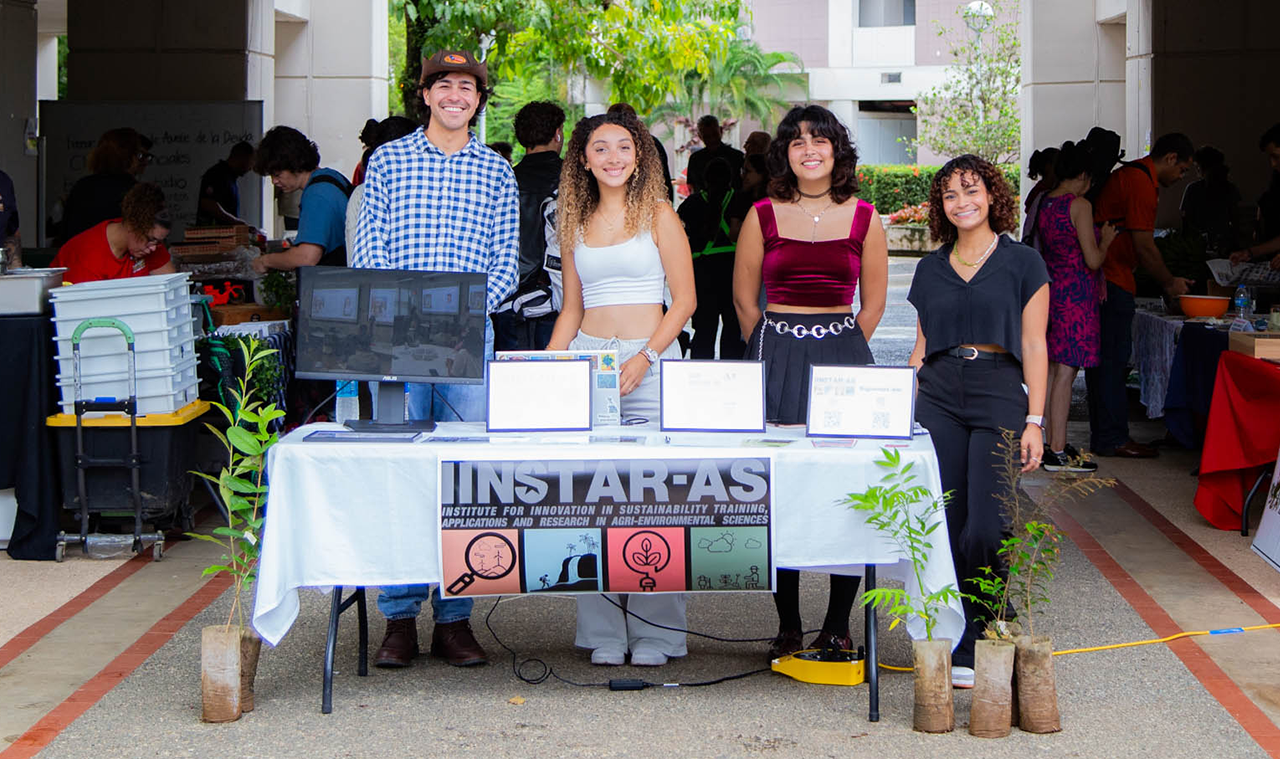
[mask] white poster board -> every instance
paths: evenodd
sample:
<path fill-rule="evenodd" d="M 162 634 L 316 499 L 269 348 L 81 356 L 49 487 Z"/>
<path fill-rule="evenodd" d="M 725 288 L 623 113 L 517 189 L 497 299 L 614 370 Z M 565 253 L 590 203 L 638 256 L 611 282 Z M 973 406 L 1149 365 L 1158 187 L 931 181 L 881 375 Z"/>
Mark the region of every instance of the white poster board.
<path fill-rule="evenodd" d="M 661 363 L 660 381 L 661 403 L 661 429 L 665 431 L 700 431 L 763 432 L 765 428 L 765 373 L 763 361 L 674 360 L 663 359 Z"/>
<path fill-rule="evenodd" d="M 225 157 L 236 142 L 247 141 L 256 146 L 262 135 L 262 101 L 195 102 L 191 101 L 151 102 L 39 101 L 39 130 L 45 141 L 45 175 L 43 183 L 47 211 L 68 194 L 75 182 L 88 173 L 87 156 L 105 131 L 128 126 L 152 139 L 153 160 L 140 179 L 160 185 L 175 221 L 168 242 L 182 241 L 184 229 L 194 223 L 202 174 Z M 252 171 L 239 179 L 240 217 L 252 225 L 262 227 L 264 180 Z"/>
<path fill-rule="evenodd" d="M 915 389 L 915 370 L 909 367 L 815 365 L 811 367 L 807 430 L 809 437 L 836 437 L 910 439 L 913 434 Z"/>
<path fill-rule="evenodd" d="M 1253 551 L 1270 563 L 1275 569 L 1280 570 L 1280 466 L 1276 466 L 1266 496 L 1265 505 L 1260 524 L 1254 538 L 1252 545 Z"/>
<path fill-rule="evenodd" d="M 545 361 L 526 361 L 497 360 L 489 362 L 486 382 L 488 397 L 487 432 L 542 431 L 589 431 L 592 427 L 591 361 L 585 360 Z"/>

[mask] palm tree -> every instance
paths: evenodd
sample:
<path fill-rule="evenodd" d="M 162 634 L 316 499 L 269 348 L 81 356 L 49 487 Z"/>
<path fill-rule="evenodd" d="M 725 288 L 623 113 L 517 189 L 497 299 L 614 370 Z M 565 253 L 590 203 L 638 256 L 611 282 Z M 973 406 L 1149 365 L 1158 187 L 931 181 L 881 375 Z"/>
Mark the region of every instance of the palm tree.
<path fill-rule="evenodd" d="M 776 115 L 788 103 L 782 96 L 790 88 L 807 88 L 807 75 L 801 72 L 777 69 L 784 66 L 802 66 L 800 59 L 795 53 L 781 51 L 765 52 L 752 40 L 736 39 L 728 47 L 723 55 L 715 57 L 707 73 L 691 70 L 684 73 L 679 93 L 654 111 L 650 117 L 665 124 L 674 133 L 676 125 L 684 126 L 692 132 L 698 118 L 707 113 L 714 115 L 727 127 L 743 118 L 752 118 L 770 128 Z M 691 142 L 676 149 L 682 152 L 700 144 L 695 135 Z"/>

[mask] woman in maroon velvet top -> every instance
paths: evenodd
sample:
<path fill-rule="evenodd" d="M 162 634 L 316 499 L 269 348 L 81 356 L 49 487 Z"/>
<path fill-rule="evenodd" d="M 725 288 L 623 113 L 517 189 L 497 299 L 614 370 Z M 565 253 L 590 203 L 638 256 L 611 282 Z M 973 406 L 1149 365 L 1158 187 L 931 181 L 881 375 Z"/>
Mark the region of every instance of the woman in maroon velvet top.
<path fill-rule="evenodd" d="M 844 125 L 827 109 L 813 105 L 793 108 L 782 121 L 768 151 L 769 196 L 755 204 L 744 220 L 737 243 L 734 277 L 734 302 L 743 335 L 748 335 L 747 358 L 766 362 L 766 417 L 771 423 L 804 424 L 807 416 L 809 369 L 812 364 L 866 365 L 874 362 L 867 343 L 883 314 L 887 295 L 888 257 L 884 227 L 873 206 L 857 199 L 857 154 Z M 832 575 L 827 615 L 820 634 L 808 647 L 850 649 L 849 618 L 861 579 L 857 577 Z M 797 571 L 778 569 L 775 599 L 780 621 L 779 632 L 768 654 L 773 658 L 792 653 L 803 647 Z M 760 313 L 761 284 L 765 290 L 766 311 Z M 852 306 L 855 293 L 861 306 L 855 313 Z"/>

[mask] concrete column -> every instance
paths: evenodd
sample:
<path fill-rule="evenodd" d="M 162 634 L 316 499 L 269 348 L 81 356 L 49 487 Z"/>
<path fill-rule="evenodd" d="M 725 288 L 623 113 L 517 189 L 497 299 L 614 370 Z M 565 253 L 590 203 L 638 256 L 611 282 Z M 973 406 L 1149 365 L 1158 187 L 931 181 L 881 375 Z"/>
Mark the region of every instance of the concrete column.
<path fill-rule="evenodd" d="M 829 102 L 828 108 L 849 130 L 851 136 L 856 143 L 857 137 L 857 127 L 858 101 L 852 100 L 833 100 Z"/>
<path fill-rule="evenodd" d="M 267 123 L 295 126 L 319 145 L 323 164 L 349 175 L 358 163 L 363 150 L 357 137 L 367 118 L 384 119 L 388 113 L 387 4 L 378 0 L 345 0 L 341 2 L 316 2 L 298 10 L 293 14 L 275 14 L 274 119 Z M 295 14 L 309 13 L 303 21 Z"/>
<path fill-rule="evenodd" d="M 37 38 L 36 51 L 36 66 L 37 78 L 36 91 L 38 100 L 56 100 L 58 96 L 58 54 L 57 35 L 40 33 Z"/>
<path fill-rule="evenodd" d="M 36 118 L 36 83 L 37 18 L 34 0 L 0 0 L 0 166 L 14 181 L 25 244 L 34 245 L 36 241 L 37 202 L 36 157 L 27 155 L 24 138 L 27 122 Z"/>

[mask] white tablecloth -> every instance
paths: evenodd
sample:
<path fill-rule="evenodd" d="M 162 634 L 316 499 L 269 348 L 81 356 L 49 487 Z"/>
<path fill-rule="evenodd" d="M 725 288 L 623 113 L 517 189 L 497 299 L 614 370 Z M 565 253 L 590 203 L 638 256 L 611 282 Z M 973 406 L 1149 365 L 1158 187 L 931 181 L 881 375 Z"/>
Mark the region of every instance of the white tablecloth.
<path fill-rule="evenodd" d="M 883 444 L 899 445 L 904 461 L 914 462 L 919 483 L 935 494 L 941 491 L 936 457 L 929 436 L 919 435 L 911 442 L 860 440 L 852 447 L 815 447 L 801 428 L 772 429 L 762 434 L 678 434 L 640 427 L 598 428 L 592 435 L 646 436 L 646 444 L 586 443 L 586 434 L 492 435 L 497 442 L 476 444 L 432 443 L 305 442 L 302 437 L 317 429 L 341 429 L 333 424 L 315 424 L 295 431 L 280 441 L 269 453 L 270 489 L 252 625 L 269 644 L 276 645 L 289 630 L 299 612 L 299 587 L 370 586 L 439 582 L 437 464 L 442 455 L 450 459 L 519 458 L 701 458 L 772 455 L 774 463 L 774 547 L 777 566 L 860 575 L 864 563 L 878 564 L 880 576 L 903 581 L 912 593 L 918 592 L 910 565 L 896 554 L 894 545 L 866 524 L 861 514 L 840 503 L 849 492 L 861 492 L 884 475 L 875 464 Z M 934 548 L 922 578 L 927 593 L 957 582 L 944 527 L 935 533 Z M 964 615 L 957 601 L 940 613 L 934 636 L 959 640 Z M 484 436 L 483 424 L 441 423 L 435 436 Z M 791 444 L 777 448 L 743 447 L 748 440 L 789 438 Z M 913 636 L 924 637 L 923 623 L 911 619 L 906 627 Z"/>
<path fill-rule="evenodd" d="M 1147 418 L 1154 419 L 1164 416 L 1164 406 L 1177 339 L 1183 324 L 1183 317 L 1173 317 L 1139 309 L 1135 314 L 1132 330 L 1132 361 L 1140 376 L 1140 399 L 1147 411 Z"/>

